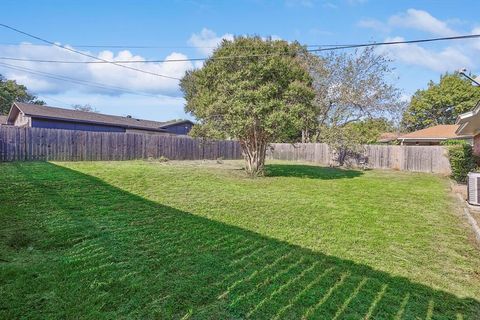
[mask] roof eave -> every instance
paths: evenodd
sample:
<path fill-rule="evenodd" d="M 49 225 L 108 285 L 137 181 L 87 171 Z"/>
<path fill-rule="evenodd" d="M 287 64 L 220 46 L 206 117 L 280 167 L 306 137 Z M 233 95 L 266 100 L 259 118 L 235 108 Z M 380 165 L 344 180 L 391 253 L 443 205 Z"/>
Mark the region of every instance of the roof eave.
<path fill-rule="evenodd" d="M 59 117 L 43 116 L 34 114 L 24 113 L 24 114 L 29 116 L 33 118 L 47 119 L 60 121 L 71 122 L 75 123 L 76 122 L 84 123 L 101 125 L 106 126 L 116 127 L 128 129 L 136 129 L 148 131 L 164 132 L 168 132 L 165 129 L 161 128 L 154 128 L 138 126 L 123 125 L 91 120 L 73 119 Z"/>

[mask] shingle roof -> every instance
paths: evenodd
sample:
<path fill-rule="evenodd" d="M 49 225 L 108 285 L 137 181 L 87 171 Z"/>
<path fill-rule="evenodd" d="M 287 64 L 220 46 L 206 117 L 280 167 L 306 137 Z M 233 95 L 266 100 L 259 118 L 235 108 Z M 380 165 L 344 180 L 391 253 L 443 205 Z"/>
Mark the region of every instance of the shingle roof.
<path fill-rule="evenodd" d="M 0 115 L 0 125 L 8 123 L 7 122 L 7 118 L 9 117 Z"/>
<path fill-rule="evenodd" d="M 125 128 L 129 128 L 158 131 L 165 131 L 164 127 L 171 126 L 172 124 L 185 122 L 183 121 L 178 121 L 162 122 L 125 117 L 89 112 L 46 106 L 16 102 L 14 104 L 25 114 L 33 117 L 69 121 L 91 123 L 116 126 Z"/>
<path fill-rule="evenodd" d="M 385 132 L 379 135 L 378 142 L 389 142 L 397 139 L 399 135 L 398 133 L 392 132 Z"/>
<path fill-rule="evenodd" d="M 439 125 L 423 129 L 406 134 L 400 136 L 397 138 L 401 140 L 404 139 L 452 139 L 456 138 L 469 137 L 467 136 L 460 136 L 455 133 L 459 126 L 457 125 Z"/>

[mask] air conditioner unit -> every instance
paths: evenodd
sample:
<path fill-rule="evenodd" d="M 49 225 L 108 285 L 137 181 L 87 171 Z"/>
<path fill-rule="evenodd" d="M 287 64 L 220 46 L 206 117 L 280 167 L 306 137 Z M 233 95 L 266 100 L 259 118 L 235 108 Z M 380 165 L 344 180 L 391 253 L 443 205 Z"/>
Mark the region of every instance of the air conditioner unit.
<path fill-rule="evenodd" d="M 468 198 L 467 200 L 469 204 L 474 205 L 480 206 L 480 173 L 472 172 L 471 171 L 468 175 L 468 179 L 467 188 Z"/>

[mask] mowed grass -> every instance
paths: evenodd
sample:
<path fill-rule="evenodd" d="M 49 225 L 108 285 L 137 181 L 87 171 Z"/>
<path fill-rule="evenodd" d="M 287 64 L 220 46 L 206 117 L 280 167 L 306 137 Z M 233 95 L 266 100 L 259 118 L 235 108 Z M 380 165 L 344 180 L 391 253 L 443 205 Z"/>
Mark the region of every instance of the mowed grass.
<path fill-rule="evenodd" d="M 260 179 L 247 179 L 240 170 L 241 162 L 163 162 L 20 163 L 0 164 L 0 319 L 30 318 L 43 319 L 109 319 L 126 318 L 161 319 L 480 319 L 480 252 L 454 198 L 448 194 L 448 179 L 433 175 L 384 171 L 366 171 L 344 170 L 297 164 L 273 163 L 268 165 L 268 176 Z"/>

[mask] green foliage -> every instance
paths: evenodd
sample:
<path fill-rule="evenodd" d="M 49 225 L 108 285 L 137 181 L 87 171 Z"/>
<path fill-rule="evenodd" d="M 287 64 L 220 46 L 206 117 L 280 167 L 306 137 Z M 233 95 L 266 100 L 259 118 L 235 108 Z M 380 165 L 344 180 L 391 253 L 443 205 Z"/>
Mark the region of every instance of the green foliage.
<path fill-rule="evenodd" d="M 15 80 L 8 80 L 0 75 L 0 115 L 7 115 L 10 110 L 12 103 L 16 101 L 27 103 L 42 104 L 40 105 L 46 104 L 42 101 L 37 99 L 37 97 L 29 93 L 27 89 L 24 85 L 17 84 Z"/>
<path fill-rule="evenodd" d="M 452 171 L 452 178 L 458 182 L 462 183 L 466 182 L 467 174 L 472 171 L 476 169 L 476 158 L 473 153 L 473 147 L 464 140 L 448 140 L 442 143 L 443 145 L 447 146 L 450 163 Z"/>
<path fill-rule="evenodd" d="M 191 135 L 209 138 L 231 138 L 240 140 L 247 162 L 247 171 L 252 170 L 252 174 L 262 173 L 266 147 L 269 142 L 281 142 L 290 141 L 298 136 L 299 132 L 307 126 L 316 124 L 317 109 L 313 105 L 314 93 L 312 87 L 312 79 L 296 57 L 302 49 L 297 43 L 291 44 L 285 41 L 263 40 L 259 37 L 238 37 L 233 41 L 224 41 L 204 64 L 203 68 L 187 72 L 181 83 L 181 87 L 187 101 L 185 110 L 198 119 L 199 123 L 192 129 Z M 237 59 L 225 58 L 238 55 Z"/>
<path fill-rule="evenodd" d="M 79 111 L 87 112 L 98 113 L 99 111 L 95 108 L 88 104 L 80 105 L 82 104 L 75 104 L 71 106 L 74 108 L 72 109 Z"/>
<path fill-rule="evenodd" d="M 311 74 L 316 95 L 314 102 L 319 111 L 317 128 L 308 134 L 304 134 L 310 141 L 315 142 L 324 138 L 325 133 L 320 132 L 326 128 L 335 131 L 341 131 L 346 126 L 352 123 L 361 122 L 360 126 L 364 126 L 364 122 L 371 122 L 366 119 L 390 119 L 398 123 L 399 117 L 404 108 L 404 103 L 400 100 L 401 92 L 392 82 L 392 72 L 391 61 L 385 56 L 379 53 L 372 47 L 361 50 L 350 52 L 332 52 L 324 56 L 308 55 L 303 55 L 302 59 L 307 70 Z M 341 141 L 332 141 L 337 144 Z M 340 134 L 339 140 L 343 139 Z"/>
<path fill-rule="evenodd" d="M 274 163 L 267 166 L 268 179 L 247 179 L 239 172 L 240 162 L 225 161 L 223 165 L 199 161 L 171 162 L 164 164 L 139 161 L 130 162 L 0 163 L 0 319 L 182 319 L 274 319 L 367 319 L 424 319 L 430 310 L 436 319 L 478 319 L 480 290 L 477 271 L 480 261 L 478 251 L 469 240 L 470 230 L 463 225 L 447 192 L 448 180 L 434 175 L 373 170 L 364 172 L 286 163 Z M 8 244 L 8 235 L 20 229 L 32 242 L 21 241 L 17 250 Z"/>
<path fill-rule="evenodd" d="M 387 120 L 383 118 L 376 119 L 361 120 L 357 122 L 352 122 L 342 126 L 324 126 L 320 131 L 319 140 L 328 144 L 337 153 L 337 161 L 339 165 L 344 165 L 344 161 L 348 155 L 359 154 L 363 153 L 363 145 L 376 143 L 381 133 L 391 131 L 393 130 L 393 125 Z"/>
<path fill-rule="evenodd" d="M 430 81 L 427 89 L 417 91 L 412 98 L 409 106 L 403 115 L 402 124 L 407 131 L 413 131 L 440 124 L 454 124 L 458 115 L 471 110 L 480 100 L 480 89 L 473 86 L 470 81 L 462 77 L 457 73 L 452 74 L 446 74 L 441 76 L 439 83 Z"/>

